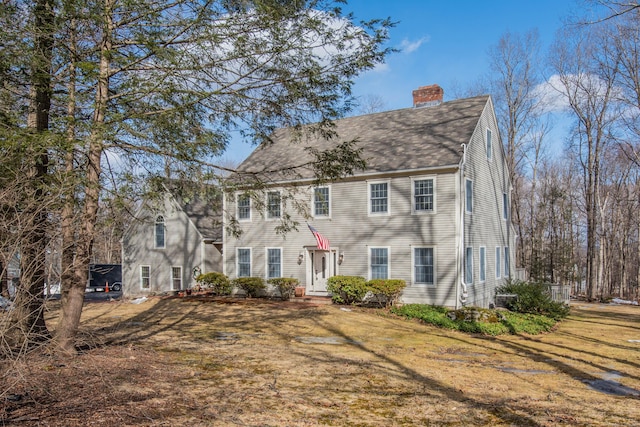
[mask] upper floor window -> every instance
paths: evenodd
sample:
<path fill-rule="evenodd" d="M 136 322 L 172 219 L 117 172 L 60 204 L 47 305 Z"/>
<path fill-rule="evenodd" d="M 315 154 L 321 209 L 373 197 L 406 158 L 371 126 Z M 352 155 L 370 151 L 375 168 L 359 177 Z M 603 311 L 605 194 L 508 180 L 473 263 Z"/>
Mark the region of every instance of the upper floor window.
<path fill-rule="evenodd" d="M 314 192 L 313 209 L 314 217 L 330 217 L 330 191 L 329 187 L 318 187 L 314 188 Z"/>
<path fill-rule="evenodd" d="M 281 196 L 279 191 L 271 191 L 267 193 L 267 218 L 270 219 L 281 218 Z"/>
<path fill-rule="evenodd" d="M 282 252 L 280 248 L 267 248 L 267 278 L 277 278 L 282 277 L 282 258 L 281 254 Z"/>
<path fill-rule="evenodd" d="M 237 248 L 237 277 L 251 277 L 251 248 Z"/>
<path fill-rule="evenodd" d="M 487 159 L 490 160 L 492 159 L 492 132 L 489 128 L 486 131 L 486 149 Z"/>
<path fill-rule="evenodd" d="M 370 193 L 370 214 L 384 214 L 388 213 L 389 198 L 388 197 L 388 182 L 381 182 L 379 183 L 372 183 L 369 185 Z"/>
<path fill-rule="evenodd" d="M 430 247 L 421 247 L 417 248 L 414 248 L 414 282 L 417 284 L 425 284 L 432 285 L 435 283 L 434 264 L 434 249 Z"/>
<path fill-rule="evenodd" d="M 467 213 L 472 213 L 473 211 L 473 181 L 469 179 L 466 179 L 465 192 L 465 209 Z"/>
<path fill-rule="evenodd" d="M 155 248 L 165 248 L 165 221 L 163 215 L 158 215 L 155 221 Z"/>
<path fill-rule="evenodd" d="M 389 263 L 388 248 L 370 248 L 370 273 L 371 279 L 387 279 L 389 276 Z"/>
<path fill-rule="evenodd" d="M 507 193 L 503 193 L 503 219 L 506 220 L 508 219 L 509 203 Z"/>
<path fill-rule="evenodd" d="M 430 212 L 434 210 L 434 179 L 421 179 L 413 181 L 414 212 Z"/>
<path fill-rule="evenodd" d="M 249 195 L 245 194 L 241 194 L 237 196 L 237 216 L 238 220 L 251 220 L 251 199 Z"/>

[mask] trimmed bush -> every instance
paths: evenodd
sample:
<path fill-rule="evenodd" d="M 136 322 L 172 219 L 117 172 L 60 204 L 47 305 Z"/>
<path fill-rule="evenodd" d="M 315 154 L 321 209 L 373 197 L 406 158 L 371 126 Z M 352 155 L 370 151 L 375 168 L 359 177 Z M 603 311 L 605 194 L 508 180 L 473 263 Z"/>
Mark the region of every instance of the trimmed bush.
<path fill-rule="evenodd" d="M 232 291 L 232 286 L 230 281 L 227 276 L 222 273 L 216 272 L 208 272 L 210 273 L 201 274 L 196 277 L 196 281 L 197 281 L 199 285 L 205 288 L 210 289 L 217 295 L 230 295 Z"/>
<path fill-rule="evenodd" d="M 266 281 L 271 285 L 275 287 L 279 292 L 282 300 L 286 301 L 290 299 L 294 296 L 295 291 L 295 287 L 299 285 L 299 280 L 295 278 L 273 278 Z"/>
<path fill-rule="evenodd" d="M 513 312 L 543 315 L 559 320 L 568 316 L 570 309 L 566 304 L 551 300 L 550 285 L 542 282 L 527 282 L 515 280 L 511 280 L 496 289 L 496 294 L 517 294 L 517 298 L 506 302 L 506 308 Z"/>
<path fill-rule="evenodd" d="M 361 302 L 365 296 L 368 290 L 365 278 L 358 276 L 333 276 L 328 279 L 327 290 L 332 293 L 332 302 L 339 304 L 353 304 Z"/>
<path fill-rule="evenodd" d="M 384 304 L 387 308 L 393 306 L 397 301 L 404 288 L 406 287 L 406 283 L 404 280 L 396 279 L 371 279 L 367 284 L 368 291 L 372 293 L 372 297 L 381 305 Z"/>
<path fill-rule="evenodd" d="M 262 278 L 258 277 L 240 277 L 242 278 L 237 278 L 232 281 L 233 286 L 242 289 L 246 293 L 248 297 L 256 297 L 263 292 L 266 288 L 265 282 Z"/>

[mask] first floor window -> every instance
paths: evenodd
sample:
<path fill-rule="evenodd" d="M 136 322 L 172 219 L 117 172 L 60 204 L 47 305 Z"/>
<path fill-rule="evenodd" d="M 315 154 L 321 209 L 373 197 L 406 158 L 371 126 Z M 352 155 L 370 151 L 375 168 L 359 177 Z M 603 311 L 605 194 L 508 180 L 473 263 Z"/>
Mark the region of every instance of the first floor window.
<path fill-rule="evenodd" d="M 237 277 L 251 277 L 251 249 L 247 248 L 238 248 L 237 251 Z"/>
<path fill-rule="evenodd" d="M 150 266 L 141 266 L 140 269 L 140 284 L 142 289 L 149 289 L 150 287 Z"/>
<path fill-rule="evenodd" d="M 414 248 L 414 279 L 416 284 L 425 284 L 434 285 L 434 252 L 433 248 Z"/>
<path fill-rule="evenodd" d="M 465 253 L 465 283 L 468 284 L 472 284 L 473 282 L 473 248 L 471 247 L 467 247 Z"/>
<path fill-rule="evenodd" d="M 267 197 L 267 218 L 272 219 L 281 217 L 281 197 L 280 192 L 276 191 L 271 191 L 273 192 L 268 192 Z"/>
<path fill-rule="evenodd" d="M 182 289 L 182 267 L 178 266 L 179 267 L 172 267 L 172 289 L 174 290 L 178 290 Z"/>
<path fill-rule="evenodd" d="M 389 264 L 388 253 L 388 248 L 371 248 L 370 253 L 371 277 L 373 279 L 388 279 Z"/>
<path fill-rule="evenodd" d="M 504 276 L 505 278 L 509 277 L 510 270 L 510 266 L 509 247 L 505 247 L 504 250 Z"/>
<path fill-rule="evenodd" d="M 496 246 L 495 257 L 496 255 L 495 264 L 496 278 L 500 278 L 501 276 L 501 248 Z"/>
<path fill-rule="evenodd" d="M 485 282 L 486 280 L 486 248 L 484 247 L 480 247 L 479 250 L 479 281 L 481 282 Z"/>
<path fill-rule="evenodd" d="M 242 194 L 237 196 L 237 207 L 238 213 L 237 211 L 238 220 L 250 220 L 251 217 L 250 212 L 250 207 L 251 203 L 250 196 L 246 194 Z"/>
<path fill-rule="evenodd" d="M 277 278 L 282 277 L 282 264 L 281 249 L 277 248 L 271 248 L 267 250 L 267 278 Z"/>
<path fill-rule="evenodd" d="M 165 248 L 165 221 L 163 216 L 159 215 L 156 219 L 155 224 L 155 248 Z"/>

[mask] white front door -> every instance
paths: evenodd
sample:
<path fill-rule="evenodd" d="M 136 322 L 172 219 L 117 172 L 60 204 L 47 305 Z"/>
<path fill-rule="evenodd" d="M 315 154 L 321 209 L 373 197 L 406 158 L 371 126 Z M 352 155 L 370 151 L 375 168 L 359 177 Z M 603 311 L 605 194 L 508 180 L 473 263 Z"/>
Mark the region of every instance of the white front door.
<path fill-rule="evenodd" d="M 333 263 L 331 261 L 332 252 L 318 250 L 311 251 L 311 292 L 327 292 L 327 282 L 328 278 L 334 275 Z"/>

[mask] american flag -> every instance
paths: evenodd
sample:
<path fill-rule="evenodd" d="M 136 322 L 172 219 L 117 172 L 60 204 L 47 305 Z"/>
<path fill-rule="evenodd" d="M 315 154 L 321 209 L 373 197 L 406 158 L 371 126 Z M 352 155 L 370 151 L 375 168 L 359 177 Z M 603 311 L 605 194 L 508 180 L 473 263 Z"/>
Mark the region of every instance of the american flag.
<path fill-rule="evenodd" d="M 329 240 L 321 234 L 313 227 L 309 224 L 307 224 L 310 230 L 316 239 L 318 249 L 323 250 L 329 250 L 330 246 Z"/>

